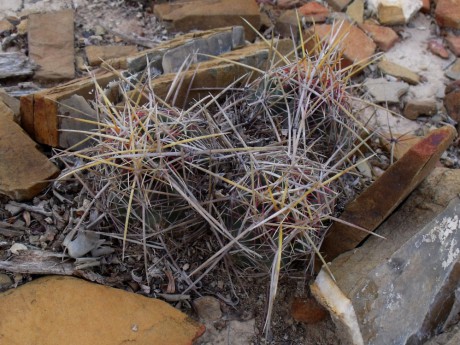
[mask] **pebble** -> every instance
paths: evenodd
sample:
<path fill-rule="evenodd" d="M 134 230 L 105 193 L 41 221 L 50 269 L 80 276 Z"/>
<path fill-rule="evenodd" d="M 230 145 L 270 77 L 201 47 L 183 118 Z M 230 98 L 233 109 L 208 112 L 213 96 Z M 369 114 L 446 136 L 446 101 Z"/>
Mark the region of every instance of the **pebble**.
<path fill-rule="evenodd" d="M 13 285 L 13 281 L 10 276 L 6 275 L 8 274 L 0 273 L 0 292 L 1 290 L 5 290 L 12 286 Z"/>

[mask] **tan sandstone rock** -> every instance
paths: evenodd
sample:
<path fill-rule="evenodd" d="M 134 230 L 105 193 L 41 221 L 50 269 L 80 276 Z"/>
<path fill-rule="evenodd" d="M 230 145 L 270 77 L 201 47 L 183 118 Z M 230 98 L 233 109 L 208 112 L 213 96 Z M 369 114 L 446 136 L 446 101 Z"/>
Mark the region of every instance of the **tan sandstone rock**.
<path fill-rule="evenodd" d="M 151 344 L 174 345 L 189 345 L 204 332 L 204 327 L 189 319 L 186 315 L 162 301 L 91 283 L 76 278 L 53 276 L 38 279 L 21 287 L 0 294 L 0 343 L 12 345 L 57 345 L 68 344 L 91 345 Z"/>

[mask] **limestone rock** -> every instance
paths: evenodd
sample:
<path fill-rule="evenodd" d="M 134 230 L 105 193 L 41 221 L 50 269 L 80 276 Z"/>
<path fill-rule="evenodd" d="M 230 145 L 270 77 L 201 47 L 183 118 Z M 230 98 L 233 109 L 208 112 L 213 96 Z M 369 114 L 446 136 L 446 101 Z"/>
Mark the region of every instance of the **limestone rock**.
<path fill-rule="evenodd" d="M 0 343 L 15 345 L 27 345 L 31 344 L 42 345 L 73 344 L 89 345 L 93 344 L 108 345 L 127 344 L 154 344 L 189 345 L 204 332 L 204 327 L 192 321 L 184 314 L 162 301 L 91 283 L 79 279 L 67 277 L 46 277 L 35 280 L 20 287 L 0 294 L 2 307 L 0 311 Z"/>
<path fill-rule="evenodd" d="M 364 0 L 354 0 L 347 8 L 346 13 L 352 20 L 359 24 L 363 24 L 364 8 Z"/>
<path fill-rule="evenodd" d="M 117 46 L 86 46 L 85 51 L 88 61 L 89 65 L 94 66 L 100 65 L 104 61 L 110 59 L 126 56 L 133 55 L 137 53 L 137 46 Z"/>
<path fill-rule="evenodd" d="M 407 118 L 413 120 L 417 119 L 420 115 L 430 115 L 428 116 L 434 115 L 437 111 L 436 101 L 433 99 L 417 100 L 413 99 L 408 101 L 404 109 L 403 115 Z"/>
<path fill-rule="evenodd" d="M 354 248 L 369 234 L 345 223 L 352 224 L 373 232 L 396 208 L 423 180 L 432 170 L 444 151 L 452 142 L 456 134 L 454 127 L 446 126 L 433 131 L 422 140 L 410 148 L 404 156 L 386 170 L 384 174 L 354 200 L 347 205 L 340 218 L 344 223 L 335 222 L 330 229 L 323 242 L 321 249 L 325 256 L 326 260 L 331 260 L 343 253 Z"/>
<path fill-rule="evenodd" d="M 403 82 L 392 82 L 388 81 L 384 78 L 371 79 L 367 78 L 363 84 L 376 103 L 399 103 L 400 97 L 406 93 L 409 89 L 409 85 Z"/>
<path fill-rule="evenodd" d="M 389 61 L 384 59 L 379 62 L 377 66 L 384 74 L 388 74 L 400 79 L 410 84 L 415 85 L 420 83 L 420 76 L 415 73 L 407 68 L 395 63 Z"/>
<path fill-rule="evenodd" d="M 398 25 L 407 23 L 422 7 L 423 3 L 422 0 L 368 0 L 368 6 L 373 12 L 377 13 L 380 23 L 386 25 Z"/>
<path fill-rule="evenodd" d="M 327 2 L 334 10 L 338 11 L 342 11 L 351 1 L 352 0 L 327 0 Z"/>
<path fill-rule="evenodd" d="M 460 206 L 458 195 L 460 191 L 460 171 L 437 168 L 427 179 L 377 231 L 384 239 L 371 236 L 362 246 L 335 259 L 329 267 L 336 281 L 336 286 L 346 299 L 351 301 L 359 326 L 343 322 L 339 325 L 351 332 L 361 332 L 364 343 L 369 345 L 388 344 L 422 344 L 444 326 L 455 304 L 455 295 L 460 277 L 460 229 L 458 217 Z M 337 300 L 335 292 L 322 289 L 323 283 L 318 281 L 315 285 L 315 295 L 328 306 L 329 310 L 334 314 Z M 323 270 L 318 279 L 328 273 Z"/>
<path fill-rule="evenodd" d="M 460 2 L 457 0 L 438 0 L 436 4 L 435 17 L 438 24 L 443 27 L 447 27 L 456 29 L 460 29 Z"/>
<path fill-rule="evenodd" d="M 344 57 L 343 66 L 348 66 L 355 63 L 359 66 L 364 66 L 369 62 L 375 52 L 376 46 L 374 42 L 359 28 L 346 21 L 338 21 L 334 26 L 327 24 L 317 25 L 313 28 L 307 31 L 304 39 L 306 47 L 311 52 L 315 46 L 316 40 L 311 38 L 317 35 L 320 40 L 327 40 L 328 37 L 331 37 L 331 33 L 333 29 L 338 31 L 333 33 L 342 38 L 339 47 L 343 50 Z"/>
<path fill-rule="evenodd" d="M 255 29 L 259 29 L 261 21 L 260 17 L 259 8 L 255 1 L 239 0 L 194 0 L 196 1 L 181 2 L 170 4 L 159 4 L 154 7 L 154 12 L 161 20 L 172 23 L 173 28 L 178 31 L 189 31 L 194 29 L 205 30 L 227 26 L 242 25 L 245 29 L 245 33 L 247 38 L 252 41 L 256 36 L 255 32 L 241 19 L 243 18 L 249 22 Z"/>
<path fill-rule="evenodd" d="M 460 80 L 450 83 L 446 88 L 445 93 L 444 104 L 446 108 L 448 114 L 454 121 L 460 122 Z"/>
<path fill-rule="evenodd" d="M 33 62 L 37 64 L 38 68 L 35 74 L 35 78 L 46 80 L 60 80 L 73 78 L 75 74 L 74 61 L 74 14 L 73 10 L 63 10 L 61 11 L 29 15 L 28 26 L 28 34 L 29 56 Z"/>
<path fill-rule="evenodd" d="M 18 124 L 7 118 L 0 115 L 0 193 L 6 195 L 15 200 L 27 200 L 31 199 L 43 190 L 49 184 L 49 180 L 57 176 L 59 169 L 49 161 L 47 157 L 38 150 L 35 143 L 27 135 Z"/>
<path fill-rule="evenodd" d="M 449 34 L 445 37 L 445 39 L 450 50 L 458 57 L 460 57 L 460 37 L 459 35 Z"/>
<path fill-rule="evenodd" d="M 360 27 L 365 33 L 369 35 L 372 39 L 382 51 L 388 51 L 398 42 L 399 38 L 396 32 L 392 29 L 388 27 L 378 25 L 368 22 L 363 23 Z"/>
<path fill-rule="evenodd" d="M 33 65 L 29 61 L 29 60 L 23 53 L 19 52 L 9 52 L 5 53 L 0 53 L 0 80 L 5 78 L 18 77 L 29 76 L 33 74 Z"/>

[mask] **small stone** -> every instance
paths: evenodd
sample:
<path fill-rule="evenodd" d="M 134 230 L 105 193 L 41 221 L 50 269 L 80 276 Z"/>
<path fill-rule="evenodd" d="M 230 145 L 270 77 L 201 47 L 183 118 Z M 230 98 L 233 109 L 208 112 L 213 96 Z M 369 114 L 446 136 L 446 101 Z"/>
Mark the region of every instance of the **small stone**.
<path fill-rule="evenodd" d="M 380 23 L 386 25 L 401 25 L 405 24 L 421 9 L 422 5 L 422 0 L 368 0 L 368 7 L 375 12 L 377 12 L 378 18 Z"/>
<path fill-rule="evenodd" d="M 330 11 L 325 7 L 319 3 L 315 2 L 310 2 L 306 4 L 297 9 L 299 14 L 300 15 L 304 18 L 306 22 L 311 22 L 320 23 L 324 22 L 328 18 Z"/>
<path fill-rule="evenodd" d="M 74 14 L 73 10 L 61 10 L 63 11 L 35 14 L 30 15 L 28 22 L 28 34 L 29 56 L 39 67 L 35 74 L 35 78 L 46 80 L 56 80 L 71 79 L 75 76 L 74 57 Z"/>
<path fill-rule="evenodd" d="M 19 35 L 23 35 L 27 34 L 28 26 L 28 19 L 23 19 L 16 27 L 17 31 Z"/>
<path fill-rule="evenodd" d="M 402 82 L 392 82 L 388 81 L 384 78 L 378 78 L 376 79 L 366 79 L 363 85 L 367 90 L 373 98 L 376 103 L 387 103 L 392 104 L 399 103 L 400 97 L 408 91 L 409 87 L 408 83 Z"/>
<path fill-rule="evenodd" d="M 346 13 L 352 20 L 359 24 L 363 24 L 364 8 L 364 0 L 354 0 L 347 8 Z"/>
<path fill-rule="evenodd" d="M 408 101 L 404 109 L 403 113 L 405 117 L 412 120 L 416 120 L 419 116 L 423 115 L 427 115 L 429 116 L 434 115 L 437 111 L 436 100 L 415 100 L 413 99 Z"/>
<path fill-rule="evenodd" d="M 371 22 L 366 22 L 360 26 L 363 31 L 370 36 L 377 45 L 379 49 L 383 51 L 387 51 L 391 49 L 398 41 L 399 37 L 395 31 L 391 28 L 374 24 Z"/>
<path fill-rule="evenodd" d="M 10 120 L 0 118 L 1 123 L 0 130 L 0 193 L 6 195 L 15 200 L 30 200 L 48 186 L 49 180 L 55 177 L 59 173 L 59 169 L 49 161 L 47 157 L 37 149 L 35 142 L 31 140 L 18 124 Z"/>
<path fill-rule="evenodd" d="M 7 20 L 0 20 L 0 35 L 9 33 L 14 29 L 14 25 L 13 25 Z"/>
<path fill-rule="evenodd" d="M 448 48 L 458 57 L 460 57 L 460 35 L 448 34 L 445 38 Z"/>
<path fill-rule="evenodd" d="M 451 79 L 456 80 L 460 79 L 460 58 L 457 58 L 456 60 L 449 68 L 445 73 L 446 76 Z"/>
<path fill-rule="evenodd" d="M 342 11 L 345 7 L 347 7 L 351 0 L 326 0 L 330 7 L 331 6 L 334 10 L 338 11 Z"/>
<path fill-rule="evenodd" d="M 449 54 L 442 43 L 436 40 L 430 40 L 428 43 L 428 49 L 434 54 L 444 59 L 448 59 L 449 58 Z"/>
<path fill-rule="evenodd" d="M 196 323 L 181 312 L 162 301 L 121 290 L 90 283 L 83 280 L 69 277 L 56 276 L 37 279 L 18 288 L 0 294 L 0 320 L 0 331 L 2 343 L 20 345 L 96 344 L 107 345 L 128 343 L 139 344 L 189 345 L 204 332 L 204 327 Z"/>
<path fill-rule="evenodd" d="M 1 273 L 0 274 L 0 291 L 6 290 L 7 289 L 11 286 L 13 285 L 13 281 L 7 274 Z"/>
<path fill-rule="evenodd" d="M 313 298 L 303 298 L 295 297 L 291 305 L 291 315 L 294 320 L 308 324 L 313 324 L 321 321 L 325 319 L 328 315 L 328 311 L 323 307 Z"/>
<path fill-rule="evenodd" d="M 95 66 L 100 65 L 104 61 L 115 58 L 123 57 L 133 55 L 137 53 L 137 47 L 129 45 L 130 46 L 117 46 L 115 45 L 111 46 L 86 46 L 85 51 L 88 61 L 91 66 Z"/>
<path fill-rule="evenodd" d="M 444 105 L 447 111 L 447 113 L 451 118 L 457 122 L 460 122 L 460 79 L 451 83 L 447 86 L 445 90 Z"/>
<path fill-rule="evenodd" d="M 447 27 L 456 29 L 460 29 L 460 2 L 457 0 L 438 0 L 436 4 L 435 14 L 436 22 L 442 27 Z"/>
<path fill-rule="evenodd" d="M 222 317 L 222 313 L 219 300 L 211 296 L 203 296 L 193 301 L 193 306 L 198 316 L 202 321 L 207 322 L 212 322 L 217 320 Z"/>
<path fill-rule="evenodd" d="M 102 36 L 106 34 L 106 29 L 99 25 L 96 25 L 94 28 L 94 34 L 100 36 Z"/>
<path fill-rule="evenodd" d="M 408 69 L 398 64 L 391 62 L 387 60 L 381 60 L 377 65 L 380 70 L 385 74 L 391 75 L 404 81 L 410 84 L 415 85 L 420 83 L 420 76 Z"/>

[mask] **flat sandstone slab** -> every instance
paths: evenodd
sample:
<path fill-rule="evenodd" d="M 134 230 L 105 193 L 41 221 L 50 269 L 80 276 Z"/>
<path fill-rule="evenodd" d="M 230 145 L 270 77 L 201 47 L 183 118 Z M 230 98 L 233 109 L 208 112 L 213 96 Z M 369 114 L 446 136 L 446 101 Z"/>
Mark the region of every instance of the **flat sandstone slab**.
<path fill-rule="evenodd" d="M 59 173 L 59 169 L 49 161 L 47 157 L 38 150 L 34 141 L 30 139 L 20 126 L 11 119 L 0 116 L 0 194 L 6 195 L 15 200 L 27 200 L 31 199 L 43 190 L 48 184 L 48 180 L 53 178 Z"/>
<path fill-rule="evenodd" d="M 39 279 L 15 289 L 0 294 L 0 343 L 14 345 L 59 345 L 66 344 L 95 345 L 139 344 L 189 345 L 204 332 L 204 327 L 192 321 L 184 314 L 162 301 L 91 283 L 79 279 L 68 277 L 53 276 Z"/>
<path fill-rule="evenodd" d="M 28 36 L 29 56 L 33 62 L 37 64 L 38 68 L 35 73 L 35 78 L 43 80 L 61 80 L 74 78 L 75 73 L 74 60 L 75 51 L 74 48 L 74 14 L 73 10 L 62 10 L 62 11 L 43 13 L 30 15 L 28 21 Z"/>

